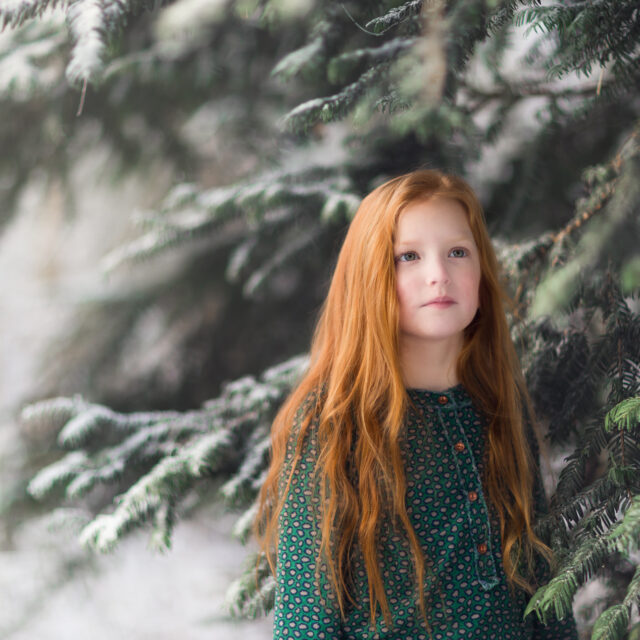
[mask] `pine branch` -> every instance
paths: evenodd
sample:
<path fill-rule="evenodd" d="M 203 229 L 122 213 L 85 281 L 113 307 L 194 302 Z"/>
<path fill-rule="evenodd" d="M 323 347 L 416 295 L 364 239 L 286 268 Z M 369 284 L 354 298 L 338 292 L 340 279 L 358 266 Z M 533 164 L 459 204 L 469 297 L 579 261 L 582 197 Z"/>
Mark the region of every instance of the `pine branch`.
<path fill-rule="evenodd" d="M 312 99 L 297 106 L 286 115 L 283 120 L 283 126 L 293 132 L 301 133 L 307 131 L 316 124 L 320 122 L 328 122 L 341 119 L 355 103 L 370 88 L 376 84 L 387 70 L 388 64 L 380 64 L 367 70 L 355 81 L 337 93 L 328 97 Z"/>
<path fill-rule="evenodd" d="M 23 103 L 38 96 L 54 90 L 60 80 L 58 60 L 62 57 L 66 41 L 62 28 L 62 13 L 58 11 L 48 19 L 26 25 L 10 35 L 6 34 L 0 41 L 0 95 L 7 99 Z"/>
<path fill-rule="evenodd" d="M 560 78 L 572 72 L 589 75 L 594 67 L 609 68 L 619 84 L 628 84 L 637 79 L 640 69 L 636 44 L 640 31 L 637 19 L 637 4 L 632 0 L 619 0 L 613 12 L 607 2 L 558 3 L 533 7 L 520 12 L 516 18 L 516 26 L 530 25 L 528 30 L 556 37 L 554 52 L 549 56 L 548 72 Z"/>
<path fill-rule="evenodd" d="M 71 85 L 76 85 L 89 80 L 98 80 L 99 71 L 103 68 L 106 55 L 106 47 L 105 36 L 108 32 L 102 0 L 73 0 L 69 5 L 67 17 L 70 33 L 74 42 L 70 61 L 67 67 L 67 77 Z M 122 7 L 123 3 L 112 0 L 112 4 Z"/>
<path fill-rule="evenodd" d="M 29 405 L 22 410 L 20 418 L 22 423 L 27 427 L 35 431 L 41 431 L 44 425 L 50 426 L 53 431 L 59 431 L 66 423 L 74 418 L 87 407 L 87 403 L 78 394 L 72 398 L 61 397 L 42 401 Z"/>
<path fill-rule="evenodd" d="M 254 522 L 258 512 L 258 506 L 256 501 L 248 508 L 247 508 L 237 521 L 233 528 L 232 532 L 232 536 L 244 544 L 249 540 L 249 538 L 252 534 Z M 255 492 L 257 494 L 261 485 L 265 478 L 266 474 L 266 467 L 258 478 L 257 477 L 252 484 L 252 488 Z"/>
<path fill-rule="evenodd" d="M 369 67 L 392 61 L 415 45 L 417 40 L 414 38 L 401 37 L 386 42 L 380 46 L 359 49 L 352 51 L 346 52 L 330 60 L 327 69 L 328 80 L 335 84 L 342 82 L 352 73 L 354 69 L 365 67 Z"/>
<path fill-rule="evenodd" d="M 4 30 L 7 26 L 14 28 L 22 26 L 25 21 L 37 17 L 41 17 L 48 9 L 52 9 L 64 4 L 63 0 L 9 0 L 4 2 L 0 9 L 0 30 Z"/>
<path fill-rule="evenodd" d="M 24 421 L 30 423 L 50 421 L 61 427 L 59 442 L 71 447 L 92 441 L 95 447 L 99 437 L 122 438 L 119 444 L 92 451 L 84 450 L 72 451 L 59 461 L 43 469 L 30 483 L 29 490 L 34 497 L 41 498 L 60 486 L 66 487 L 66 497 L 72 501 L 84 495 L 99 483 L 114 484 L 126 470 L 143 467 L 142 476 L 117 499 L 112 513 L 99 515 L 82 530 L 81 538 L 84 543 L 100 551 L 109 551 L 128 531 L 152 521 L 152 546 L 161 549 L 168 549 L 177 516 L 176 509 L 182 497 L 202 479 L 219 475 L 238 474 L 223 487 L 223 494 L 235 507 L 248 506 L 255 497 L 268 464 L 269 425 L 278 406 L 307 365 L 307 357 L 299 356 L 265 371 L 259 381 L 249 376 L 226 385 L 221 396 L 204 404 L 202 410 L 182 414 L 175 412 L 155 412 L 124 415 L 87 403 L 80 398 L 48 400 L 26 407 L 22 413 Z M 250 527 L 253 518 L 251 506 L 240 527 Z"/>
<path fill-rule="evenodd" d="M 196 480 L 214 473 L 224 466 L 237 464 L 242 447 L 242 434 L 257 417 L 250 414 L 244 418 L 230 421 L 224 429 L 198 438 L 175 453 L 164 458 L 126 492 L 116 500 L 116 507 L 113 513 L 99 516 L 82 531 L 80 538 L 82 543 L 102 552 L 110 551 L 125 533 L 153 518 L 162 520 L 162 510 L 173 511 L 172 504 L 181 498 L 189 488 L 194 486 Z M 165 527 L 159 532 L 155 529 L 152 536 L 156 545 L 165 538 Z"/>
<path fill-rule="evenodd" d="M 103 268 L 108 273 L 125 264 L 147 259 L 170 248 L 184 247 L 189 242 L 208 240 L 209 248 L 236 245 L 227 267 L 226 275 L 232 283 L 244 282 L 243 292 L 248 297 L 254 296 L 271 276 L 295 257 L 318 241 L 330 226 L 352 216 L 360 201 L 349 181 L 331 171 L 319 169 L 305 170 L 295 172 L 274 172 L 234 186 L 200 191 L 193 185 L 178 185 L 168 194 L 157 213 L 147 213 L 137 221 L 149 230 L 132 242 L 111 252 L 103 260 Z M 296 224 L 304 225 L 306 229 L 301 234 Z M 264 251 L 265 244 L 269 246 L 268 252 Z"/>
<path fill-rule="evenodd" d="M 118 435 L 139 434 L 144 427 L 156 425 L 160 422 L 167 423 L 176 434 L 195 432 L 204 430 L 204 420 L 198 413 L 182 414 L 175 412 L 145 412 L 127 415 L 116 412 L 104 406 L 90 403 L 76 395 L 73 399 L 59 398 L 42 401 L 26 406 L 21 413 L 21 422 L 30 429 L 37 429 L 38 423 L 44 422 L 65 425 L 59 431 L 58 444 L 65 449 L 84 445 L 93 439 L 102 437 L 106 431 Z"/>
<path fill-rule="evenodd" d="M 325 45 L 325 38 L 319 35 L 303 47 L 292 52 L 286 56 L 276 65 L 272 71 L 273 76 L 289 79 L 298 75 L 313 65 L 317 65 L 318 59 L 321 58 Z"/>
<path fill-rule="evenodd" d="M 338 7 L 320 5 L 324 14 L 313 28 L 307 44 L 291 52 L 281 59 L 272 70 L 271 75 L 286 81 L 298 77 L 310 78 L 315 75 L 324 76 L 326 63 L 331 57 L 336 49 L 343 45 L 351 25 L 346 21 L 344 12 Z"/>
<path fill-rule="evenodd" d="M 637 124 L 612 161 L 605 166 L 597 168 L 587 174 L 587 178 L 595 182 L 587 199 L 578 202 L 577 213 L 567 226 L 553 237 L 552 249 L 549 253 L 550 267 L 548 274 L 538 288 L 530 312 L 532 316 L 546 315 L 556 309 L 557 305 L 573 298 L 578 282 L 585 271 L 590 271 L 596 264 L 605 242 L 634 211 L 634 201 L 640 197 L 640 191 L 635 187 L 637 180 L 635 159 L 640 155 L 640 125 Z M 582 236 L 581 240 L 583 246 L 571 250 L 571 259 L 568 260 L 569 248 L 566 240 L 585 225 L 597 212 L 602 212 L 609 224 Z"/>
<path fill-rule="evenodd" d="M 612 548 L 625 553 L 640 548 L 640 495 L 635 495 L 621 522 L 609 533 L 607 540 Z"/>
<path fill-rule="evenodd" d="M 629 609 L 624 605 L 615 605 L 607 609 L 599 616 L 594 625 L 593 631 L 591 636 L 592 640 L 618 640 L 623 638 L 629 623 Z"/>
<path fill-rule="evenodd" d="M 636 566 L 635 573 L 626 590 L 626 594 L 622 602 L 609 607 L 599 616 L 594 625 L 592 637 L 596 640 L 618 640 L 624 637 L 629 625 L 631 611 L 632 607 L 637 605 L 640 600 L 640 567 Z M 637 495 L 631 508 L 627 512 L 623 521 L 608 536 L 609 541 L 613 548 L 625 553 L 631 548 L 637 548 L 637 542 L 640 529 L 640 511 Z"/>
<path fill-rule="evenodd" d="M 639 356 L 637 339 L 639 316 L 624 297 L 611 275 L 607 274 L 599 284 L 581 288 L 578 297 L 581 312 L 590 318 L 597 308 L 600 335 L 593 335 L 593 327 L 587 322 L 582 326 L 573 326 L 571 332 L 558 330 L 544 322 L 539 325 L 540 337 L 544 339 L 545 349 L 541 352 L 538 377 L 553 385 L 553 374 L 547 379 L 557 362 L 570 364 L 574 355 L 571 351 L 563 354 L 560 346 L 567 343 L 566 334 L 595 345 L 587 349 L 589 356 L 574 373 L 559 376 L 560 381 L 565 380 L 568 388 L 562 390 L 563 395 L 571 396 L 573 389 L 589 385 L 592 391 L 610 388 L 607 405 L 596 410 L 586 407 L 591 417 L 586 428 L 578 434 L 579 447 L 566 459 L 568 463 L 562 471 L 550 514 L 537 523 L 536 530 L 554 540 L 553 546 L 561 560 L 561 569 L 556 577 L 538 591 L 529 603 L 526 613 L 536 612 L 543 621 L 549 619 L 554 611 L 557 618 L 569 611 L 575 591 L 605 566 L 609 557 L 618 553 L 626 555 L 636 549 L 640 535 L 640 520 L 638 470 L 640 466 L 640 445 L 637 414 L 638 366 L 634 363 Z M 602 638 L 622 638 L 627 628 L 631 603 L 637 596 L 637 583 L 632 581 L 624 602 L 608 609 L 597 622 L 593 633 Z M 546 394 L 544 385 L 537 393 L 537 401 L 549 407 L 557 420 L 566 422 L 574 410 L 571 405 L 554 408 L 551 387 Z M 605 473 L 591 482 L 585 469 L 606 446 L 609 453 Z M 566 530 L 570 533 L 571 539 L 561 535 Z"/>
<path fill-rule="evenodd" d="M 580 523 L 585 516 L 601 505 L 608 499 L 613 498 L 615 504 L 619 504 L 621 496 L 615 494 L 621 485 L 615 479 L 607 475 L 594 481 L 591 485 L 572 495 L 570 494 L 556 505 L 549 514 L 536 522 L 536 531 L 548 537 L 556 526 L 572 527 Z M 563 469 L 563 475 L 567 472 L 568 466 Z M 565 474 L 563 482 L 567 482 Z M 556 493 L 556 498 L 560 494 Z"/>
<path fill-rule="evenodd" d="M 83 451 L 75 451 L 67 455 L 59 461 L 48 466 L 37 474 L 31 481 L 28 488 L 29 493 L 36 498 L 40 500 L 60 485 L 64 484 L 65 486 L 80 475 L 85 470 L 89 460 L 87 453 Z"/>
<path fill-rule="evenodd" d="M 73 0 L 63 3 L 58 0 L 13 0 L 0 8 L 0 24 L 2 28 L 9 26 L 14 28 L 22 25 L 27 21 L 41 16 L 48 8 L 64 7 L 68 27 L 72 42 L 71 56 L 66 71 L 67 78 L 72 85 L 84 84 L 88 82 L 99 83 L 108 57 L 107 50 L 112 40 L 119 35 L 129 18 L 141 12 L 160 6 L 165 0 Z"/>
<path fill-rule="evenodd" d="M 609 213 L 607 207 L 614 195 L 622 175 L 630 166 L 640 149 L 640 124 L 625 139 L 612 159 L 608 162 L 590 167 L 583 172 L 583 178 L 589 190 L 588 196 L 577 201 L 574 215 L 569 222 L 556 232 L 546 232 L 536 239 L 517 245 L 508 246 L 498 252 L 510 281 L 518 283 L 512 297 L 516 305 L 516 318 L 524 319 L 527 314 L 531 317 L 544 316 L 550 312 L 550 301 L 545 299 L 558 284 L 557 279 L 563 284 L 558 293 L 553 293 L 554 298 L 566 298 L 565 283 L 568 277 L 572 286 L 577 286 L 576 279 L 580 272 L 581 264 L 567 266 L 568 255 L 575 257 L 574 244 L 588 227 L 588 223 L 599 216 L 606 217 Z M 538 285 L 547 271 L 544 285 Z M 536 299 L 532 297 L 536 289 Z"/>
<path fill-rule="evenodd" d="M 603 536 L 595 536 L 584 541 L 557 575 L 547 584 L 538 589 L 525 609 L 524 617 L 535 611 L 541 621 L 546 625 L 555 615 L 555 619 L 563 619 L 572 610 L 572 600 L 579 586 L 593 575 L 601 566 L 608 554 L 608 546 Z"/>
<path fill-rule="evenodd" d="M 393 28 L 405 21 L 420 15 L 423 3 L 422 0 L 409 0 L 400 6 L 392 9 L 383 15 L 373 19 L 366 23 L 365 27 L 377 34 L 380 35 Z"/>
<path fill-rule="evenodd" d="M 270 448 L 270 438 L 268 425 L 263 425 L 253 432 L 247 445 L 248 454 L 240 466 L 236 474 L 222 486 L 220 491 L 227 504 L 232 507 L 246 506 L 258 493 L 263 473 L 268 464 Z M 243 541 L 245 532 L 240 524 L 236 534 Z"/>
<path fill-rule="evenodd" d="M 264 555 L 251 554 L 247 560 L 246 568 L 242 576 L 231 584 L 227 591 L 226 600 L 226 607 L 235 617 L 246 618 L 255 618 L 268 612 L 273 608 L 276 584 Z"/>

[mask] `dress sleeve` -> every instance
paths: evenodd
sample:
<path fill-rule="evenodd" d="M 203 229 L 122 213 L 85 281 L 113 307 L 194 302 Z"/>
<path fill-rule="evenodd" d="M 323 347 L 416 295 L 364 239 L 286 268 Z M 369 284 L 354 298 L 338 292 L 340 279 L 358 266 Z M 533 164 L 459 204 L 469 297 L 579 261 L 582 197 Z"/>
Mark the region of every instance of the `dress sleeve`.
<path fill-rule="evenodd" d="M 293 638 L 337 640 L 342 638 L 340 610 L 323 574 L 316 578 L 316 570 L 320 541 L 318 492 L 312 482 L 312 475 L 317 457 L 316 429 L 312 421 L 305 435 L 300 457 L 297 462 L 279 518 L 276 570 L 276 587 L 274 611 L 274 640 Z M 287 456 L 281 483 L 281 490 L 285 488 L 294 459 L 300 424 L 296 424 L 287 447 Z M 301 420 L 300 411 L 297 420 Z"/>
<path fill-rule="evenodd" d="M 553 619 L 546 626 L 541 622 L 535 613 L 530 614 L 533 621 L 533 631 L 532 640 L 578 640 L 577 630 L 575 620 L 572 612 L 571 612 L 561 620 Z M 533 428 L 527 419 L 524 423 L 527 438 L 534 462 L 534 482 L 533 491 L 534 513 L 534 521 L 548 513 L 549 509 L 539 466 L 539 446 Z M 547 584 L 552 577 L 548 563 L 540 557 L 536 569 L 536 578 L 539 585 Z"/>

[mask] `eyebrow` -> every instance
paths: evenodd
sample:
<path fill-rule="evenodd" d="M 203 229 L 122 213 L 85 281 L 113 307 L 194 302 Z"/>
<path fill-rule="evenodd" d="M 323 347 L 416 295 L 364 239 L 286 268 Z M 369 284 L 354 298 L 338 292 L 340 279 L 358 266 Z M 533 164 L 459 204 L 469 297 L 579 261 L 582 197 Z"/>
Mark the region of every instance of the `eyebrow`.
<path fill-rule="evenodd" d="M 474 237 L 470 235 L 468 236 L 463 236 L 454 238 L 446 241 L 448 243 L 471 242 L 474 242 Z M 400 247 L 398 246 L 412 245 L 420 241 L 418 240 L 406 240 L 401 242 L 395 242 L 394 246 Z"/>

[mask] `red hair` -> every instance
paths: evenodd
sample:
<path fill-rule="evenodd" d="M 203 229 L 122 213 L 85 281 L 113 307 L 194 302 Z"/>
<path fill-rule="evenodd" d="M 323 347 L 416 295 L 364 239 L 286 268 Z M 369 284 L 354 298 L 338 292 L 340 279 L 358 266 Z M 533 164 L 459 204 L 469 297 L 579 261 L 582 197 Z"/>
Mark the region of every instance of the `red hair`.
<path fill-rule="evenodd" d="M 255 533 L 275 574 L 274 551 L 277 547 L 278 519 L 310 424 L 314 422 L 318 446 L 315 474 L 321 497 L 321 557 L 344 617 L 346 598 L 351 599 L 346 578 L 353 543 L 360 545 L 368 578 L 372 625 L 379 605 L 387 623 L 391 618 L 380 571 L 377 565 L 378 523 L 385 513 L 396 514 L 412 547 L 419 604 L 425 619 L 424 598 L 425 559 L 405 508 L 406 487 L 403 461 L 399 444 L 409 403 L 399 361 L 399 317 L 396 290 L 393 239 L 398 216 L 412 202 L 438 197 L 454 199 L 462 204 L 480 254 L 479 314 L 465 330 L 464 343 L 457 361 L 457 377 L 488 421 L 488 457 L 483 482 L 500 520 L 503 565 L 509 585 L 534 590 L 520 571 L 523 562 L 531 575 L 535 550 L 550 560 L 552 552 L 532 531 L 533 464 L 523 426 L 523 409 L 532 417 L 531 407 L 504 310 L 507 297 L 500 283 L 500 272 L 479 201 L 470 186 L 460 178 L 424 169 L 392 179 L 374 190 L 362 202 L 348 230 L 312 341 L 309 370 L 278 412 L 272 427 L 272 458 L 260 495 Z M 302 418 L 299 431 L 292 433 L 297 413 L 310 396 L 317 399 Z M 287 443 L 296 436 L 298 446 L 293 460 L 286 460 Z M 358 479 L 356 487 L 349 472 L 350 464 L 356 467 Z"/>

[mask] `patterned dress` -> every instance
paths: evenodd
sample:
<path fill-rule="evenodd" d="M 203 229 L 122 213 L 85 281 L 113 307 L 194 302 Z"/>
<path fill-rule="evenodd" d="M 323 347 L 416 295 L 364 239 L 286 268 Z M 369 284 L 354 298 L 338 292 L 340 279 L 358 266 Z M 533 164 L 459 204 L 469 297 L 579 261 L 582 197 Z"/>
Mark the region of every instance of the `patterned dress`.
<path fill-rule="evenodd" d="M 459 385 L 442 392 L 411 389 L 407 392 L 415 408 L 410 408 L 402 444 L 407 486 L 406 503 L 409 517 L 428 561 L 425 589 L 427 610 L 433 640 L 465 638 L 512 640 L 577 640 L 573 616 L 543 627 L 534 613 L 523 620 L 523 612 L 529 597 L 520 590 L 511 595 L 503 569 L 498 515 L 488 503 L 481 483 L 486 422 L 475 409 L 465 389 Z M 320 539 L 317 523 L 318 494 L 311 490 L 309 481 L 316 453 L 314 431 L 310 430 L 280 518 L 274 617 L 274 638 L 362 640 L 403 639 L 426 640 L 430 637 L 415 599 L 411 549 L 404 535 L 395 529 L 390 519 L 381 523 L 379 563 L 392 616 L 392 625 L 387 627 L 381 615 L 377 615 L 375 628 L 370 628 L 368 585 L 363 559 L 356 546 L 353 562 L 354 590 L 357 606 L 348 606 L 346 619 L 342 619 L 335 599 L 322 572 L 316 582 L 316 560 Z M 539 473 L 536 478 L 535 501 L 538 514 L 547 508 Z M 544 578 L 548 577 L 545 566 L 538 574 Z M 290 442 L 289 455 L 294 451 L 295 443 Z"/>

